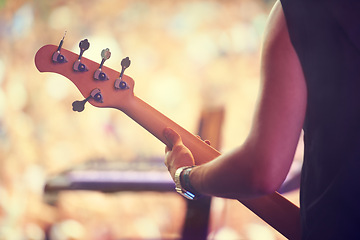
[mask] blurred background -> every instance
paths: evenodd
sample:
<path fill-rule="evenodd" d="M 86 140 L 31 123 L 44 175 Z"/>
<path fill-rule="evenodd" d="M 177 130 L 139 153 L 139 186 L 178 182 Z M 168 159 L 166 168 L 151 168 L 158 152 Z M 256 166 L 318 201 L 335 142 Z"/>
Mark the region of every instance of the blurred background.
<path fill-rule="evenodd" d="M 34 64 L 34 57 L 37 50 L 45 44 L 58 44 L 66 31 L 63 47 L 78 53 L 80 40 L 87 38 L 91 46 L 83 56 L 101 63 L 101 49 L 110 48 L 112 55 L 104 64 L 120 72 L 120 60 L 128 55 L 132 63 L 125 73 L 135 80 L 134 94 L 194 134 L 204 133 L 220 151 L 224 152 L 242 144 L 249 131 L 259 86 L 259 63 L 262 35 L 267 17 L 274 1 L 256 0 L 85 0 L 72 1 L 60 0 L 0 0 L 0 236 L 0 240 L 45 239 L 57 240 L 140 239 L 181 239 L 187 208 L 187 202 L 173 191 L 154 191 L 150 189 L 123 189 L 115 181 L 122 181 L 126 173 L 153 172 L 162 181 L 169 181 L 169 176 L 163 163 L 164 145 L 120 111 L 112 109 L 99 109 L 88 104 L 82 113 L 72 112 L 72 101 L 84 99 L 68 79 L 54 73 L 39 73 Z M 284 239 L 281 235 L 269 227 L 236 201 L 213 198 L 211 202 L 208 233 L 208 239 Z M 73 183 L 85 178 L 99 181 L 111 175 L 112 191 L 105 191 L 106 185 L 96 184 L 90 189 L 78 185 L 76 189 Z M 297 204 L 299 195 L 297 190 L 286 193 L 287 197 Z M 293 169 L 298 170 L 301 163 L 301 156 L 297 155 Z"/>

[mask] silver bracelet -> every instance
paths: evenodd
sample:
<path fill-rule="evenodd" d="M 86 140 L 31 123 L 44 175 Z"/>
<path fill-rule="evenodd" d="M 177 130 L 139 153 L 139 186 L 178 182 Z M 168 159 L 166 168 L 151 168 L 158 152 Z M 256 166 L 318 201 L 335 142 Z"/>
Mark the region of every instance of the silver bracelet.
<path fill-rule="evenodd" d="M 193 192 L 189 191 L 183 187 L 181 180 L 181 175 L 184 170 L 184 181 L 185 179 L 185 175 L 186 173 L 189 174 L 193 166 L 183 166 L 185 167 L 181 167 L 176 170 L 174 179 L 175 183 L 175 190 L 180 194 L 186 198 L 190 200 L 193 200 L 197 198 L 198 196 Z M 190 177 L 187 174 L 187 179 Z M 186 186 L 186 182 L 184 185 Z M 187 181 L 190 182 L 188 181 L 190 180 L 185 180 Z M 188 170 L 190 171 L 185 171 Z M 189 184 L 191 183 L 187 183 Z"/>

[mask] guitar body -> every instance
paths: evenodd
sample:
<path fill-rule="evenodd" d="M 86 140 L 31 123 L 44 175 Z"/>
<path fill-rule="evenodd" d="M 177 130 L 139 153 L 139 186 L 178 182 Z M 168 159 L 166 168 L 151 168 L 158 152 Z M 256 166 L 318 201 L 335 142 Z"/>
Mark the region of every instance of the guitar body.
<path fill-rule="evenodd" d="M 74 83 L 84 97 L 83 103 L 88 102 L 94 106 L 99 107 L 115 108 L 123 112 L 143 127 L 166 145 L 168 145 L 167 141 L 163 136 L 163 131 L 166 127 L 170 127 L 179 133 L 184 143 L 191 151 L 197 165 L 203 164 L 212 160 L 220 155 L 218 151 L 201 140 L 197 137 L 180 126 L 134 95 L 134 80 L 128 76 L 123 74 L 124 68 L 119 72 L 101 65 L 101 69 L 98 68 L 100 64 L 83 57 L 80 62 L 86 66 L 87 71 L 75 71 L 73 66 L 79 59 L 79 55 L 65 49 L 60 49 L 60 53 L 66 58 L 66 62 L 58 62 L 54 61 L 54 53 L 59 54 L 59 47 L 54 45 L 45 45 L 37 51 L 35 58 L 35 65 L 40 72 L 51 72 L 63 75 Z M 260 198 L 243 200 L 238 200 L 243 204 L 270 225 L 282 234 L 289 239 L 300 239 L 300 219 L 298 207 L 276 192 Z M 95 73 L 100 71 L 106 73 L 108 80 L 97 80 L 94 76 Z"/>

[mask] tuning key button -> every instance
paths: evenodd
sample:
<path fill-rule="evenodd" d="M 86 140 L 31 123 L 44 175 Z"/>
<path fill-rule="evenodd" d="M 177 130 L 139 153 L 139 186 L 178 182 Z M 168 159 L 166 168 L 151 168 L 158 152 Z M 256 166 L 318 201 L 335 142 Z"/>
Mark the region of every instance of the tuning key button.
<path fill-rule="evenodd" d="M 90 95 L 94 100 L 100 103 L 104 102 L 103 101 L 103 99 L 100 89 L 97 89 L 97 88 L 93 90 L 92 91 Z"/>
<path fill-rule="evenodd" d="M 114 84 L 115 88 L 115 89 L 124 90 L 129 89 L 129 87 L 126 82 L 119 78 L 117 79 L 116 79 Z"/>
<path fill-rule="evenodd" d="M 127 58 L 122 59 L 121 64 L 122 68 L 119 78 L 121 79 L 123 75 L 125 70 L 130 66 L 131 62 L 129 58 L 130 57 L 125 57 Z"/>
<path fill-rule="evenodd" d="M 102 81 L 107 80 L 109 79 L 106 74 L 106 73 L 102 71 L 103 64 L 104 64 L 106 60 L 107 60 L 111 57 L 111 53 L 109 49 L 110 48 L 105 48 L 107 49 L 103 49 L 101 53 L 102 60 L 100 65 L 98 69 L 95 71 L 94 75 L 94 79 Z"/>
<path fill-rule="evenodd" d="M 80 51 L 80 53 L 77 61 L 75 61 L 73 67 L 74 71 L 84 72 L 89 70 L 87 68 L 81 61 L 82 56 L 84 52 L 88 49 L 89 49 L 90 44 L 87 39 L 83 39 L 85 40 L 80 41 L 79 45 Z"/>
<path fill-rule="evenodd" d="M 81 101 L 75 101 L 72 103 L 73 111 L 82 112 L 84 110 L 86 102 L 91 98 L 92 98 L 97 102 L 101 103 L 103 102 L 103 98 L 100 89 L 95 89 L 91 91 L 90 96 Z"/>
<path fill-rule="evenodd" d="M 56 53 L 55 51 L 52 57 L 52 61 L 55 63 L 66 63 L 67 61 L 67 60 L 64 55 L 62 55 L 58 50 Z"/>
<path fill-rule="evenodd" d="M 60 51 L 62 47 L 66 33 L 65 31 L 65 33 L 59 44 L 58 48 L 57 49 L 53 54 L 52 57 L 52 61 L 55 63 L 66 63 L 67 61 L 67 60 L 64 55 L 61 54 Z"/>
<path fill-rule="evenodd" d="M 85 103 L 92 97 L 90 96 L 85 99 L 81 101 L 75 101 L 72 103 L 73 111 L 81 112 L 83 111 L 85 107 Z"/>
<path fill-rule="evenodd" d="M 109 79 L 105 73 L 98 69 L 98 70 L 95 71 L 94 75 L 94 79 L 97 80 L 104 81 Z"/>
<path fill-rule="evenodd" d="M 103 49 L 101 53 L 101 56 L 103 60 L 100 66 L 100 68 L 102 67 L 103 63 L 111 57 L 111 53 L 109 49 L 110 48 L 105 48 L 107 49 Z"/>

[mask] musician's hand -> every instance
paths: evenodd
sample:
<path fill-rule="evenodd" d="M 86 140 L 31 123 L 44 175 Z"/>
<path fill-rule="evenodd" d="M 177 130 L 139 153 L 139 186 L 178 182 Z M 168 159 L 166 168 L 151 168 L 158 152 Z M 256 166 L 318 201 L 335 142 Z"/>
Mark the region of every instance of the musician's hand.
<path fill-rule="evenodd" d="M 184 145 L 181 138 L 179 134 L 170 128 L 166 128 L 163 133 L 165 138 L 166 138 L 169 143 L 169 146 L 166 146 L 165 151 L 165 164 L 167 167 L 170 173 L 172 178 L 174 179 L 175 172 L 179 167 L 186 166 L 191 166 L 195 165 L 194 159 L 192 154 L 188 148 Z"/>

